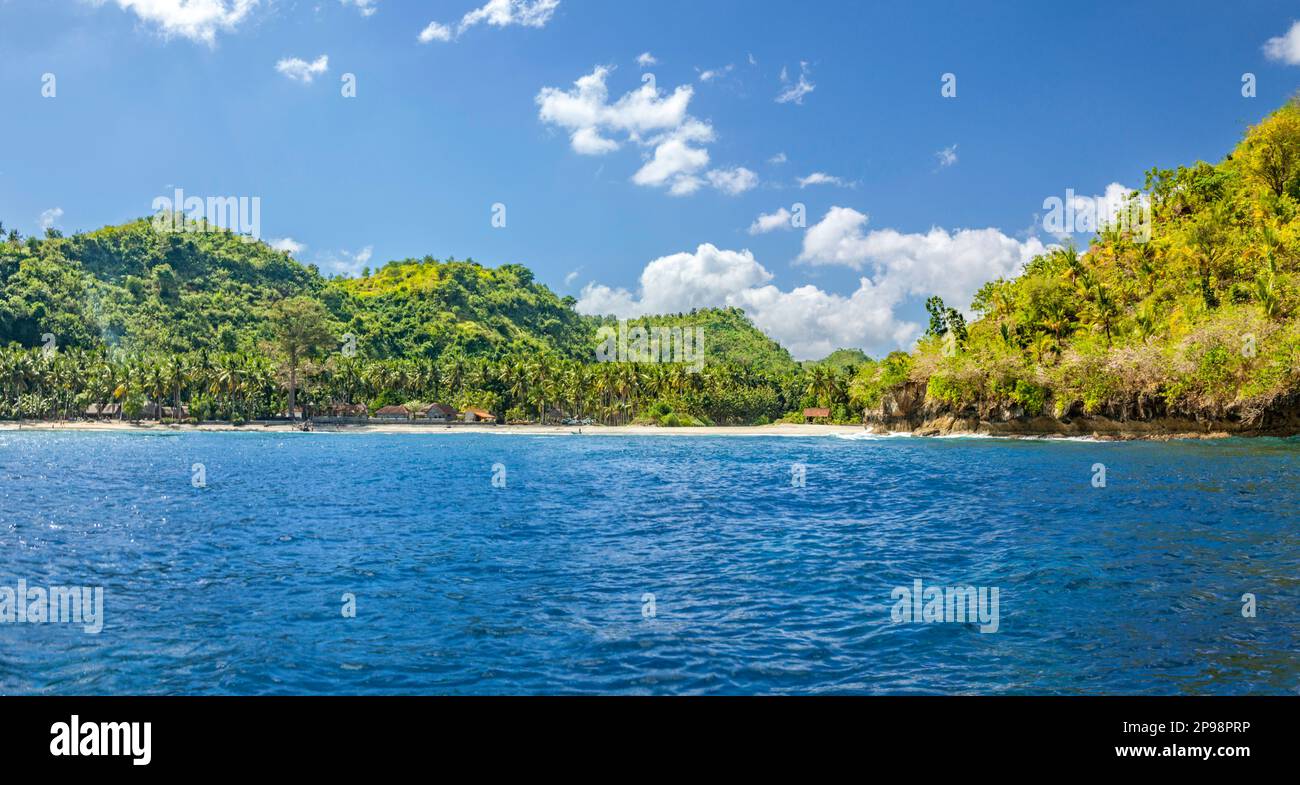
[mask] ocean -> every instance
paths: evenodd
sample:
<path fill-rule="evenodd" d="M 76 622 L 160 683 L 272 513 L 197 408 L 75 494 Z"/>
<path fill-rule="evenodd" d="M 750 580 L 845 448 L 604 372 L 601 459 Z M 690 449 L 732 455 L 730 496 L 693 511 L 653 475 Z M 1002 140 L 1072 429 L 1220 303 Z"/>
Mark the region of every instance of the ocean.
<path fill-rule="evenodd" d="M 1113 442 L 986 439 L 710 437 L 457 434 L 0 432 L 0 694 L 1300 694 L 1300 440 Z M 58 587 L 75 587 L 77 598 L 102 597 L 98 626 L 42 604 Z"/>

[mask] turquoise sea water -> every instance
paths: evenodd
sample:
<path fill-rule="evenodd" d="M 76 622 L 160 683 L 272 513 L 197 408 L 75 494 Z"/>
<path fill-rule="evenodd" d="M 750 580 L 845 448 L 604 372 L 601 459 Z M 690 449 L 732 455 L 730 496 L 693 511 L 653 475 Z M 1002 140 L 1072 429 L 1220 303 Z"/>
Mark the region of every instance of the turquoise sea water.
<path fill-rule="evenodd" d="M 345 693 L 1300 693 L 1300 443 L 1295 440 L 1117 443 L 1006 440 L 354 434 L 0 432 L 0 586 L 98 586 L 104 589 L 104 626 L 96 636 L 73 624 L 0 623 L 0 693 Z M 923 585 L 999 588 L 999 630 L 982 634 L 977 623 L 895 623 L 893 591 Z M 1243 594 L 1255 595 L 1255 618 L 1243 617 Z M 793 464 L 805 465 L 805 487 L 795 487 Z M 1097 463 L 1105 465 L 1106 487 L 1093 487 Z M 355 618 L 346 617 L 344 594 L 355 597 Z"/>

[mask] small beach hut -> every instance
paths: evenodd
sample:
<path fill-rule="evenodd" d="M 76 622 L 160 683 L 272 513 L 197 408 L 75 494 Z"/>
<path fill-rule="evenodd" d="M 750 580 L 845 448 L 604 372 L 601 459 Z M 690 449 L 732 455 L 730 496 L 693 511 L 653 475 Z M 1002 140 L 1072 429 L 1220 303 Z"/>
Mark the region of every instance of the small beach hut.
<path fill-rule="evenodd" d="M 424 409 L 424 417 L 430 421 L 445 423 L 454 420 L 457 414 L 455 408 L 445 404 L 437 403 L 433 403 Z"/>

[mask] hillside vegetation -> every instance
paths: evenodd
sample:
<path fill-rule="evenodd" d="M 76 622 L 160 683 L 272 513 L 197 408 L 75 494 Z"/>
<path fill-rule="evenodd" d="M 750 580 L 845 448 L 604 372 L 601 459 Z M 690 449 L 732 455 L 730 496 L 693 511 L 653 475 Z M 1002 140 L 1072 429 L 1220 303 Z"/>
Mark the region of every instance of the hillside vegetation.
<path fill-rule="evenodd" d="M 598 330 L 613 320 L 578 315 L 572 298 L 557 296 L 520 264 L 488 268 L 470 261 L 397 260 L 357 278 L 326 278 L 282 252 L 223 231 L 169 232 L 143 220 L 66 237 L 53 230 L 42 239 L 0 234 L 0 417 L 67 417 L 94 405 L 117 403 L 139 412 L 151 402 L 188 407 L 191 417 L 242 420 L 286 412 L 292 387 L 296 403 L 318 413 L 341 403 L 365 403 L 372 409 L 392 403 L 447 402 L 459 407 L 479 406 L 516 419 L 594 418 L 625 423 L 652 409 L 688 422 L 746 422 L 779 417 L 803 402 L 796 363 L 737 309 L 709 309 L 637 319 L 631 324 L 701 328 L 706 336 L 701 369 L 668 364 L 595 363 Z"/>
<path fill-rule="evenodd" d="M 896 354 L 861 371 L 852 385 L 872 421 L 910 426 L 940 416 L 994 420 L 1095 415 L 1124 421 L 1172 417 L 1264 428 L 1293 418 L 1300 375 L 1300 144 L 1300 103 L 1294 100 L 1247 132 L 1241 143 L 1223 161 L 1149 171 L 1143 195 L 1152 209 L 1150 238 L 1119 225 L 1103 229 L 1084 253 L 1067 246 L 1032 260 L 1017 279 L 988 282 L 971 305 L 979 318 L 970 324 L 937 302 L 929 331 L 913 354 Z"/>

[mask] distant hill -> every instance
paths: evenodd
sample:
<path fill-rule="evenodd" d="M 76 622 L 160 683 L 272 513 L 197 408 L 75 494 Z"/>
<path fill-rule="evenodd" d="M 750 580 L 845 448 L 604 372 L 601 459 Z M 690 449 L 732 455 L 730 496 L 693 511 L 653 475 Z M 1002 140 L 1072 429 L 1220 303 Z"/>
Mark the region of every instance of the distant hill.
<path fill-rule="evenodd" d="M 359 355 L 374 358 L 437 358 L 449 353 L 474 359 L 546 353 L 583 361 L 594 358 L 597 328 L 609 319 L 577 314 L 572 297 L 561 297 L 535 281 L 530 269 L 513 263 L 491 269 L 470 261 L 439 261 L 429 257 L 391 262 L 362 278 L 324 278 L 314 266 L 301 264 L 287 254 L 223 231 L 184 233 L 156 231 L 148 219 L 69 236 L 0 243 L 0 345 L 41 346 L 43 334 L 52 333 L 63 348 L 93 348 L 105 343 L 132 351 L 209 352 L 253 351 L 271 334 L 266 315 L 271 304 L 286 297 L 308 296 L 324 304 L 344 332 L 356 336 Z M 706 363 L 735 362 L 761 369 L 786 372 L 796 367 L 788 352 L 762 333 L 737 309 L 708 309 L 686 314 L 647 317 L 643 323 L 702 326 L 707 337 Z"/>
<path fill-rule="evenodd" d="M 814 361 L 806 361 L 801 364 L 806 368 L 817 365 L 830 366 L 842 371 L 851 371 L 871 363 L 871 358 L 859 349 L 850 349 L 842 348 L 836 350 L 823 359 Z"/>
<path fill-rule="evenodd" d="M 748 367 L 756 371 L 775 374 L 792 373 L 798 370 L 798 365 L 786 349 L 754 327 L 742 310 L 737 308 L 697 309 L 689 313 L 652 316 L 628 320 L 629 328 L 637 326 L 698 327 L 703 329 L 705 364 L 718 363 L 732 363 Z M 617 325 L 617 319 L 608 316 L 594 318 L 597 325 Z"/>

